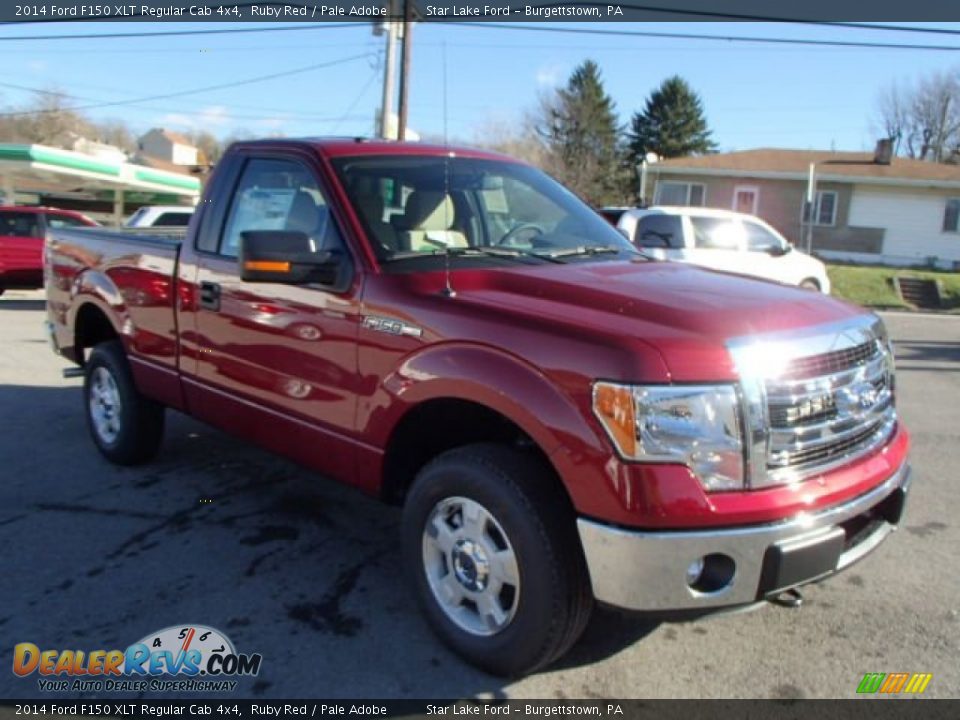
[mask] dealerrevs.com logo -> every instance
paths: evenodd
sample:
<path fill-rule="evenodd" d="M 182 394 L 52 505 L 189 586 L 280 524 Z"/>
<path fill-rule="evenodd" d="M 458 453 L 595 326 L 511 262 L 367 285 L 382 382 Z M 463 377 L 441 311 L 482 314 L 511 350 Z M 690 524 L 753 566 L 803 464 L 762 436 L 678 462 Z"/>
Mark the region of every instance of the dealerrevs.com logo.
<path fill-rule="evenodd" d="M 238 653 L 226 635 L 211 627 L 187 624 L 169 627 L 147 636 L 123 650 L 41 650 L 36 644 L 25 642 L 14 646 L 13 673 L 24 678 L 37 674 L 39 690 L 44 692 L 87 691 L 141 692 L 148 691 L 233 691 L 237 685 L 236 677 L 258 675 L 262 662 L 262 655 Z"/>

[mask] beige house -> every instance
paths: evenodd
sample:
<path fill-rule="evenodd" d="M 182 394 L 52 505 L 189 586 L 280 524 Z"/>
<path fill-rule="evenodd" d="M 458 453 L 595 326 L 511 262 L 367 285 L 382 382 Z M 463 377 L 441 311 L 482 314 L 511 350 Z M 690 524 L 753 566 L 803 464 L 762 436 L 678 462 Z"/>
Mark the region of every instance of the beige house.
<path fill-rule="evenodd" d="M 881 154 L 763 149 L 667 160 L 649 166 L 655 181 L 652 200 L 655 205 L 694 205 L 731 209 L 760 216 L 797 245 L 806 248 L 808 226 L 811 231 L 813 251 L 828 258 L 896 265 L 935 265 L 951 269 L 960 265 L 960 167 L 895 157 L 887 161 Z M 816 191 L 812 211 L 812 227 L 804 219 L 804 208 L 812 163 Z"/>
<path fill-rule="evenodd" d="M 138 143 L 139 155 L 158 159 L 174 165 L 185 166 L 198 166 L 198 150 L 189 139 L 178 133 L 161 128 L 154 128 L 139 138 Z"/>

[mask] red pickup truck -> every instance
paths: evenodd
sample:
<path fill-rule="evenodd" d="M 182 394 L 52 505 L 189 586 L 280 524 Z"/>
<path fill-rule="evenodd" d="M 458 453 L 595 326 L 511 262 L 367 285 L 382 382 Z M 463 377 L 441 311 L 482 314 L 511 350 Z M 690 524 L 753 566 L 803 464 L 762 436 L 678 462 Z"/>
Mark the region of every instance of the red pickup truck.
<path fill-rule="evenodd" d="M 148 461 L 160 445 L 165 407 L 184 412 L 403 508 L 402 549 L 412 584 L 433 628 L 457 653 L 491 672 L 513 675 L 539 669 L 566 652 L 583 630 L 595 601 L 635 611 L 711 611 L 755 604 L 844 569 L 877 547 L 899 522 L 909 484 L 908 435 L 895 412 L 892 349 L 880 318 L 835 299 L 776 284 L 648 259 L 581 201 L 541 172 L 504 156 L 469 149 L 355 140 L 274 140 L 234 144 L 218 164 L 185 237 L 140 236 L 119 231 L 54 230 L 48 240 L 46 266 L 51 338 L 60 354 L 83 367 L 85 409 L 93 441 L 106 458 L 123 465 Z"/>
<path fill-rule="evenodd" d="M 96 222 L 78 212 L 44 207 L 20 206 L 0 206 L 0 296 L 8 289 L 37 289 L 42 287 L 42 267 L 43 241 L 46 230 L 82 226 L 97 226 Z"/>

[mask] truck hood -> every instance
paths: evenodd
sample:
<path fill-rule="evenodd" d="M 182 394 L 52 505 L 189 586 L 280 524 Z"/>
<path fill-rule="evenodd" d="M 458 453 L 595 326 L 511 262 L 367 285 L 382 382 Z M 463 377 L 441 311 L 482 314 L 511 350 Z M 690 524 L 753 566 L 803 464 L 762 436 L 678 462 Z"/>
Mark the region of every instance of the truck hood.
<path fill-rule="evenodd" d="M 677 263 L 605 261 L 482 272 L 454 273 L 453 284 L 461 303 L 483 307 L 486 312 L 520 313 L 537 322 L 563 325 L 568 332 L 580 330 L 609 337 L 626 337 L 645 343 L 660 354 L 671 381 L 735 380 L 736 374 L 725 345 L 733 338 L 826 324 L 863 314 L 864 310 L 819 293 Z"/>

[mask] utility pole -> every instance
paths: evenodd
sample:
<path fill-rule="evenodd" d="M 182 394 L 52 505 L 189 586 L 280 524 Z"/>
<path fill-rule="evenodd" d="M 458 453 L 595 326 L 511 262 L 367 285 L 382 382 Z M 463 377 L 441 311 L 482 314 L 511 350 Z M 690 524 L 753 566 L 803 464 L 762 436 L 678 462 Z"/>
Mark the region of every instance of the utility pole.
<path fill-rule="evenodd" d="M 812 252 L 813 236 L 813 230 L 815 222 L 816 180 L 816 163 L 810 163 L 806 195 L 806 219 L 807 221 L 805 242 L 808 255 Z"/>
<path fill-rule="evenodd" d="M 412 46 L 412 26 L 414 14 L 414 0 L 404 0 L 404 20 L 400 83 L 400 93 L 398 119 L 398 133 L 397 140 L 405 141 L 408 118 L 409 92 L 409 80 Z"/>
<path fill-rule="evenodd" d="M 388 140 L 391 136 L 390 122 L 393 110 L 395 63 L 396 47 L 398 24 L 394 17 L 396 10 L 396 0 L 387 0 L 387 12 L 388 18 L 385 23 L 386 39 L 386 51 L 380 123 L 380 137 Z"/>

